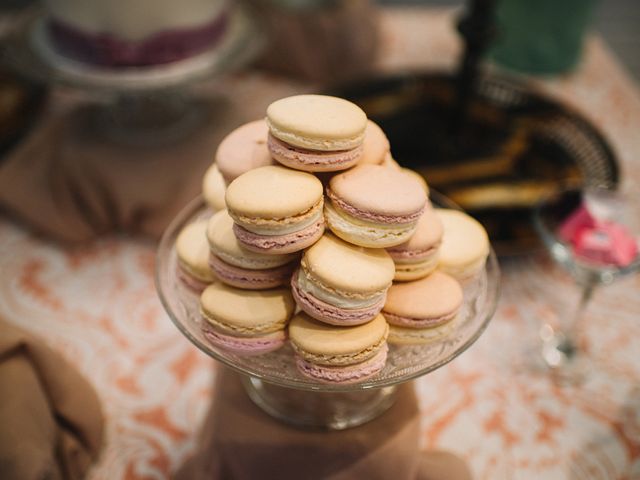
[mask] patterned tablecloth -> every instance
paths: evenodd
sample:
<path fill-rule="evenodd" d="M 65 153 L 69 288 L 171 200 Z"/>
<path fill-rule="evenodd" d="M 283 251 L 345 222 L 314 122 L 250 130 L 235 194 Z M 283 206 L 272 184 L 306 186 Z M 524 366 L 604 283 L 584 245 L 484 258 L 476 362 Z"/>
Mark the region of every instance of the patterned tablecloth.
<path fill-rule="evenodd" d="M 451 449 L 468 459 L 478 479 L 640 479 L 640 277 L 631 278 L 599 291 L 589 309 L 583 339 L 596 361 L 590 380 L 580 387 L 559 387 L 533 365 L 532 352 L 540 323 L 554 318 L 556 307 L 571 305 L 575 288 L 546 259 L 503 262 L 504 278 L 501 304 L 491 325 L 474 347 L 449 365 L 416 381 L 423 412 L 423 446 Z M 212 362 L 180 335 L 163 311 L 153 288 L 154 246 L 125 238 L 109 238 L 79 250 L 63 251 L 0 217 L 0 312 L 12 321 L 40 334 L 88 377 L 101 395 L 107 420 L 107 445 L 90 479 L 163 479 L 193 448 L 194 435 L 206 409 L 214 372 Z M 575 73 L 558 79 L 540 82 L 541 88 L 578 108 L 606 134 L 619 156 L 626 179 L 640 180 L 640 129 L 640 92 L 598 38 L 589 38 L 583 62 Z M 383 16 L 384 48 L 380 69 L 387 71 L 425 66 L 451 69 L 461 46 L 452 28 L 452 11 L 388 10 Z M 244 73 L 216 86 L 259 112 L 272 99 L 300 89 L 262 74 Z"/>

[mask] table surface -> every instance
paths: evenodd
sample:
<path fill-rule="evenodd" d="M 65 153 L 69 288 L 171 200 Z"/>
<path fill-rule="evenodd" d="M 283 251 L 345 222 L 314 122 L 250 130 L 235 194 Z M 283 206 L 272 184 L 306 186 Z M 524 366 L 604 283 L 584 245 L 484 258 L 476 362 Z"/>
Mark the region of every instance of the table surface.
<path fill-rule="evenodd" d="M 640 277 L 631 278 L 598 291 L 588 310 L 582 340 L 596 361 L 589 382 L 579 387 L 559 387 L 532 362 L 537 333 L 542 321 L 552 321 L 578 297 L 574 287 L 547 259 L 513 259 L 502 264 L 504 275 L 502 298 L 495 319 L 476 345 L 452 363 L 416 382 L 422 413 L 422 446 L 449 449 L 468 459 L 477 479 L 640 479 Z M 187 342 L 170 322 L 156 296 L 154 286 L 154 245 L 121 237 L 102 240 L 81 249 L 64 251 L 0 217 L 0 312 L 11 321 L 41 335 L 92 380 L 101 397 L 107 421 L 106 447 L 90 479 L 165 479 L 193 449 L 196 431 L 210 400 L 213 375 L 212 361 Z M 574 106 L 600 128 L 614 147 L 627 180 L 640 180 L 640 113 L 640 93 L 598 37 L 588 38 L 584 58 L 576 72 L 558 79 L 536 81 L 542 89 Z M 454 11 L 403 8 L 385 11 L 382 20 L 384 47 L 379 69 L 386 71 L 428 67 L 452 69 L 461 46 L 453 29 Z M 251 104 L 256 116 L 274 98 L 305 89 L 260 73 L 244 73 L 214 86 Z"/>

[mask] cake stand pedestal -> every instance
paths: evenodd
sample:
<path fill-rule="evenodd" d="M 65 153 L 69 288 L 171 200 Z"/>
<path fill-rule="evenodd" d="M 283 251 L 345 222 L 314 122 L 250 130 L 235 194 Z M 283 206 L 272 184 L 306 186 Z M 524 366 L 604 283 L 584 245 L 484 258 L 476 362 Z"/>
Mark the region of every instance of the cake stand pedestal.
<path fill-rule="evenodd" d="M 390 408 L 373 421 L 359 427 L 329 432 L 318 429 L 301 429 L 276 420 L 252 403 L 242 386 L 247 377 L 238 374 L 227 368 L 217 368 L 214 390 L 214 399 L 202 426 L 194 455 L 185 462 L 173 478 L 180 480 L 242 479 L 277 478 L 281 480 L 316 479 L 415 479 L 421 458 L 419 437 L 420 425 L 419 405 L 412 384 L 407 382 L 395 389 L 395 401 Z M 465 477 L 450 475 L 439 475 L 431 478 L 454 480 Z M 323 394 L 308 394 L 307 398 L 316 397 L 319 402 Z M 450 459 L 448 469 L 455 468 L 456 462 Z"/>

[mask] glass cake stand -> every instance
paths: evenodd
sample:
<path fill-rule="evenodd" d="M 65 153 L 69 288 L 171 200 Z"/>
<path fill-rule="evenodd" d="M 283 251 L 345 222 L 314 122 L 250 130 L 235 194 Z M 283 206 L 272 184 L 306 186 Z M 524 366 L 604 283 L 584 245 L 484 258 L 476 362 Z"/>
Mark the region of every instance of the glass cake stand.
<path fill-rule="evenodd" d="M 453 330 L 447 337 L 427 345 L 402 346 L 390 345 L 387 364 L 377 376 L 356 384 L 343 385 L 319 383 L 303 376 L 296 369 L 292 348 L 288 344 L 274 352 L 257 356 L 238 356 L 208 343 L 201 330 L 201 319 L 199 311 L 199 296 L 181 283 L 177 273 L 177 255 L 174 247 L 176 238 L 183 227 L 192 222 L 209 217 L 212 213 L 199 197 L 188 205 L 171 223 L 160 242 L 156 268 L 156 286 L 163 305 L 173 322 L 184 335 L 202 351 L 243 375 L 243 383 L 250 398 L 267 413 L 285 422 L 299 426 L 338 430 L 360 425 L 380 415 L 393 404 L 398 385 L 433 371 L 451 361 L 472 345 L 486 328 L 496 309 L 499 290 L 499 269 L 495 254 L 491 251 L 485 269 L 475 278 L 464 285 L 464 302 Z M 434 192 L 430 192 L 433 205 L 452 207 L 451 202 Z"/>

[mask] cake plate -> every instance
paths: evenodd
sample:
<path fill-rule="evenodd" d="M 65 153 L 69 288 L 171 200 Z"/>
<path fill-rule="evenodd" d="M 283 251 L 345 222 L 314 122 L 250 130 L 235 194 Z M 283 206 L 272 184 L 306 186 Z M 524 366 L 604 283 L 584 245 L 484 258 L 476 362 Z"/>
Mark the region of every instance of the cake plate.
<path fill-rule="evenodd" d="M 119 143 L 149 145 L 179 141 L 208 122 L 212 108 L 209 102 L 194 94 L 190 86 L 202 80 L 215 78 L 245 66 L 254 59 L 264 45 L 264 36 L 255 27 L 246 11 L 238 7 L 229 12 L 228 26 L 222 39 L 207 50 L 184 59 L 162 64 L 136 67 L 113 67 L 99 66 L 71 59 L 57 52 L 47 36 L 45 15 L 38 11 L 0 45 L 0 55 L 18 73 L 37 82 L 64 86 L 92 100 L 91 121 L 97 122 L 97 129 Z"/>
<path fill-rule="evenodd" d="M 199 197 L 188 205 L 171 223 L 160 242 L 156 267 L 156 285 L 162 304 L 178 329 L 203 352 L 242 374 L 244 386 L 250 398 L 267 413 L 285 422 L 299 426 L 338 430 L 360 425 L 380 415 L 393 404 L 398 385 L 433 371 L 451 361 L 472 345 L 486 328 L 496 309 L 499 290 L 499 270 L 495 254 L 491 251 L 484 270 L 473 279 L 464 283 L 464 302 L 452 332 L 441 340 L 425 345 L 402 346 L 390 345 L 387 364 L 379 374 L 360 383 L 346 385 L 321 383 L 302 376 L 296 369 L 292 347 L 288 344 L 274 352 L 257 356 L 239 356 L 209 344 L 202 334 L 198 295 L 182 284 L 178 276 L 175 240 L 182 228 L 195 221 L 208 218 L 212 213 Z M 454 207 L 445 197 L 432 192 L 431 199 L 435 206 Z"/>

